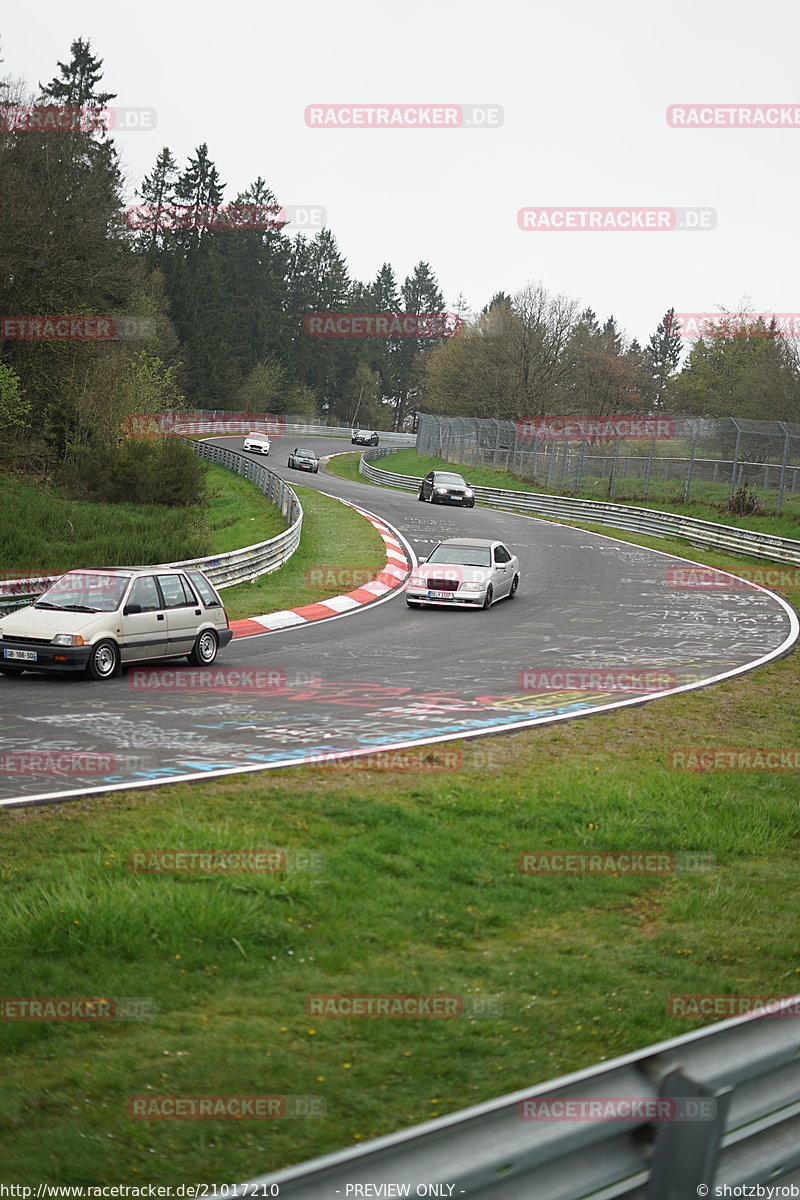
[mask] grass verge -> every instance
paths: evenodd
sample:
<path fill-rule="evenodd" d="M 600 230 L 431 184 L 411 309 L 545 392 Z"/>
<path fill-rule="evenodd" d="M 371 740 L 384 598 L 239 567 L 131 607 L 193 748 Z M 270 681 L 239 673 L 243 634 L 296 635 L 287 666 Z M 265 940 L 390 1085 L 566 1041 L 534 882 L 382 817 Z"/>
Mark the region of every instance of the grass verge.
<path fill-rule="evenodd" d="M 158 505 L 100 504 L 76 500 L 55 489 L 46 491 L 16 478 L 0 477 L 0 566 L 6 575 L 55 574 L 77 567 L 170 562 L 230 551 L 274 536 L 286 528 L 278 507 L 248 481 L 219 466 L 208 466 L 209 505 L 180 508 Z"/>
<path fill-rule="evenodd" d="M 507 471 L 461 463 L 452 463 L 440 458 L 419 455 L 413 448 L 404 448 L 376 462 L 378 468 L 419 477 L 433 470 L 456 470 L 475 485 L 554 495 L 566 495 L 598 501 L 609 500 L 609 496 L 600 494 L 592 487 L 575 490 L 548 487 L 545 481 L 522 478 Z M 659 498 L 626 497 L 622 491 L 625 481 L 620 481 L 620 493 L 610 498 L 611 502 L 682 514 L 700 519 L 776 535 L 797 538 L 800 534 L 800 513 L 787 513 L 757 516 L 737 516 L 697 500 L 682 501 L 682 486 L 671 484 L 663 486 Z M 355 478 L 369 482 L 357 473 L 357 457 L 355 463 L 355 474 L 343 474 L 353 470 L 349 463 L 339 469 L 333 465 L 342 459 L 334 459 L 329 469 L 348 478 Z M 725 499 L 725 489 L 719 492 L 720 501 Z"/>
<path fill-rule="evenodd" d="M 312 767 L 0 814 L 0 937 L 4 996 L 144 996 L 158 1007 L 154 1019 L 103 1023 L 1 1022 L 0 1041 L 5 1088 L 0 1104 L 1 1179 L 61 1183 L 178 1183 L 193 1179 L 239 1180 L 467 1106 L 690 1030 L 703 1022 L 666 1015 L 670 994 L 791 995 L 800 989 L 800 957 L 785 931 L 795 923 L 800 860 L 796 772 L 671 771 L 666 755 L 672 747 L 797 747 L 793 705 L 800 681 L 800 656 L 792 654 L 740 679 L 638 707 L 440 750 L 416 771 Z M 328 1116 L 318 1120 L 144 1120 L 127 1115 L 130 1096 L 300 1094 L 324 1099 Z M 208 848 L 283 847 L 321 857 L 314 870 L 279 874 L 155 875 L 130 871 L 128 855 L 148 847 Z M 438 1019 L 309 1018 L 306 998 L 331 993 L 493 996 L 503 1008 L 492 1015 Z M 698 852 L 713 857 L 709 869 L 660 875 L 529 876 L 517 871 L 519 854 L 534 851 Z M 624 534 L 621 539 L 687 556 L 684 545 Z M 704 553 L 701 560 L 737 572 L 744 560 Z"/>

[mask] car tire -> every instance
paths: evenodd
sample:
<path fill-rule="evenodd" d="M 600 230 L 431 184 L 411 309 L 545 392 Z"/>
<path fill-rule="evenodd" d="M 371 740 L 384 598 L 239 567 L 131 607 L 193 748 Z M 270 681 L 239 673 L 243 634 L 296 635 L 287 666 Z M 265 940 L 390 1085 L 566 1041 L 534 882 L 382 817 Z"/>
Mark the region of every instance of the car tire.
<path fill-rule="evenodd" d="M 483 604 L 483 609 L 488 609 L 491 607 L 493 596 L 493 589 L 491 583 L 487 588 Z"/>
<path fill-rule="evenodd" d="M 415 608 L 420 606 L 420 602 L 406 598 L 406 603 L 408 607 Z"/>
<path fill-rule="evenodd" d="M 119 649 L 113 641 L 105 639 L 93 646 L 86 667 L 88 677 L 96 681 L 101 681 L 111 678 L 119 673 L 120 667 L 120 654 Z"/>
<path fill-rule="evenodd" d="M 293 468 L 293 461 L 294 460 L 290 459 L 287 462 L 287 468 Z"/>
<path fill-rule="evenodd" d="M 508 598 L 513 599 L 516 595 L 518 590 L 519 584 L 519 575 L 515 575 L 512 584 L 509 594 Z"/>
<path fill-rule="evenodd" d="M 4 666 L 0 666 L 0 674 L 11 677 L 15 677 L 23 674 L 25 668 L 19 667 L 2 665 Z"/>
<path fill-rule="evenodd" d="M 474 499 L 466 506 L 470 508 L 475 508 L 475 503 Z"/>
<path fill-rule="evenodd" d="M 204 630 L 198 636 L 191 652 L 187 657 L 187 661 L 193 666 L 207 666 L 214 662 L 217 654 L 219 643 L 217 636 L 212 630 Z"/>

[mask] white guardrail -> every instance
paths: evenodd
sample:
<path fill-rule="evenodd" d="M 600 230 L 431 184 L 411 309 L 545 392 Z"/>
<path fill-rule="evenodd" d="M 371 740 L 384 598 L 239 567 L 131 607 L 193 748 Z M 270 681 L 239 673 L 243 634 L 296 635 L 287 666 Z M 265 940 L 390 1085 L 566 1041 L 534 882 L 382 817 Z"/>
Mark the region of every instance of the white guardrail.
<path fill-rule="evenodd" d="M 599 524 L 657 537 L 675 537 L 687 540 L 695 546 L 751 556 L 776 562 L 800 566 L 800 541 L 646 508 L 537 493 L 474 486 L 473 491 L 477 500 L 498 508 L 532 513 L 565 520 Z M 393 452 L 392 448 L 379 448 L 366 451 L 360 458 L 359 471 L 371 482 L 408 491 L 417 491 L 422 478 L 391 472 L 372 466 L 372 462 Z"/>
<path fill-rule="evenodd" d="M 277 569 L 287 561 L 299 546 L 303 517 L 302 505 L 291 486 L 261 464 L 245 458 L 233 451 L 208 443 L 187 441 L 196 454 L 209 461 L 225 467 L 248 479 L 279 507 L 287 523 L 285 531 L 266 541 L 227 553 L 160 565 L 173 566 L 193 566 L 201 568 L 218 589 L 252 580 Z M 59 575 L 0 581 L 0 615 L 33 602 Z"/>
<path fill-rule="evenodd" d="M 287 1196 L 295 1200 L 332 1200 L 371 1196 L 478 1196 L 488 1200 L 659 1200 L 759 1196 L 766 1200 L 800 1195 L 800 997 L 770 1003 L 765 1014 L 737 1017 L 648 1047 L 616 1059 L 367 1143 L 242 1183 L 231 1196 Z"/>

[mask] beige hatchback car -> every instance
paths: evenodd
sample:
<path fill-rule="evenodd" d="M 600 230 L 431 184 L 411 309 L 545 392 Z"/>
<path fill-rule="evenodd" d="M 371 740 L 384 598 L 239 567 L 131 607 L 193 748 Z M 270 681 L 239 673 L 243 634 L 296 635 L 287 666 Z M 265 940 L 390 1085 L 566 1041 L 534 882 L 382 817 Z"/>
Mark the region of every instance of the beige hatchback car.
<path fill-rule="evenodd" d="M 70 571 L 55 581 L 35 602 L 0 619 L 0 674 L 16 676 L 25 671 L 52 671 L 85 672 L 91 679 L 102 680 L 118 674 L 122 664 L 185 657 L 195 667 L 213 663 L 219 647 L 228 645 L 233 636 L 222 601 L 205 575 L 195 568 L 147 567 Z"/>

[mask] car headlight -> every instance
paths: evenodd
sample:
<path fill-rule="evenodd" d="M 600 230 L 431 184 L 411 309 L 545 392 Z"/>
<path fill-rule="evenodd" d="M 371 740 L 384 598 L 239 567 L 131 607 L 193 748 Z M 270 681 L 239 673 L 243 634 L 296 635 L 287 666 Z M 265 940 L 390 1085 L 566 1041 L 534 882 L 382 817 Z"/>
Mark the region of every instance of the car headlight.
<path fill-rule="evenodd" d="M 408 586 L 412 587 L 423 588 L 427 586 L 425 578 L 419 575 L 412 575 L 408 581 Z"/>
<path fill-rule="evenodd" d="M 466 489 L 464 493 L 465 497 L 472 497 L 474 492 L 470 489 Z"/>
<path fill-rule="evenodd" d="M 446 494 L 447 490 L 447 488 L 443 487 L 436 487 L 436 492 L 439 493 Z"/>
<path fill-rule="evenodd" d="M 486 582 L 476 581 L 466 581 L 461 584 L 461 590 L 478 591 L 483 590 L 486 586 Z"/>
<path fill-rule="evenodd" d="M 85 644 L 83 637 L 79 635 L 59 634 L 52 639 L 52 644 L 58 646 L 79 647 Z"/>

